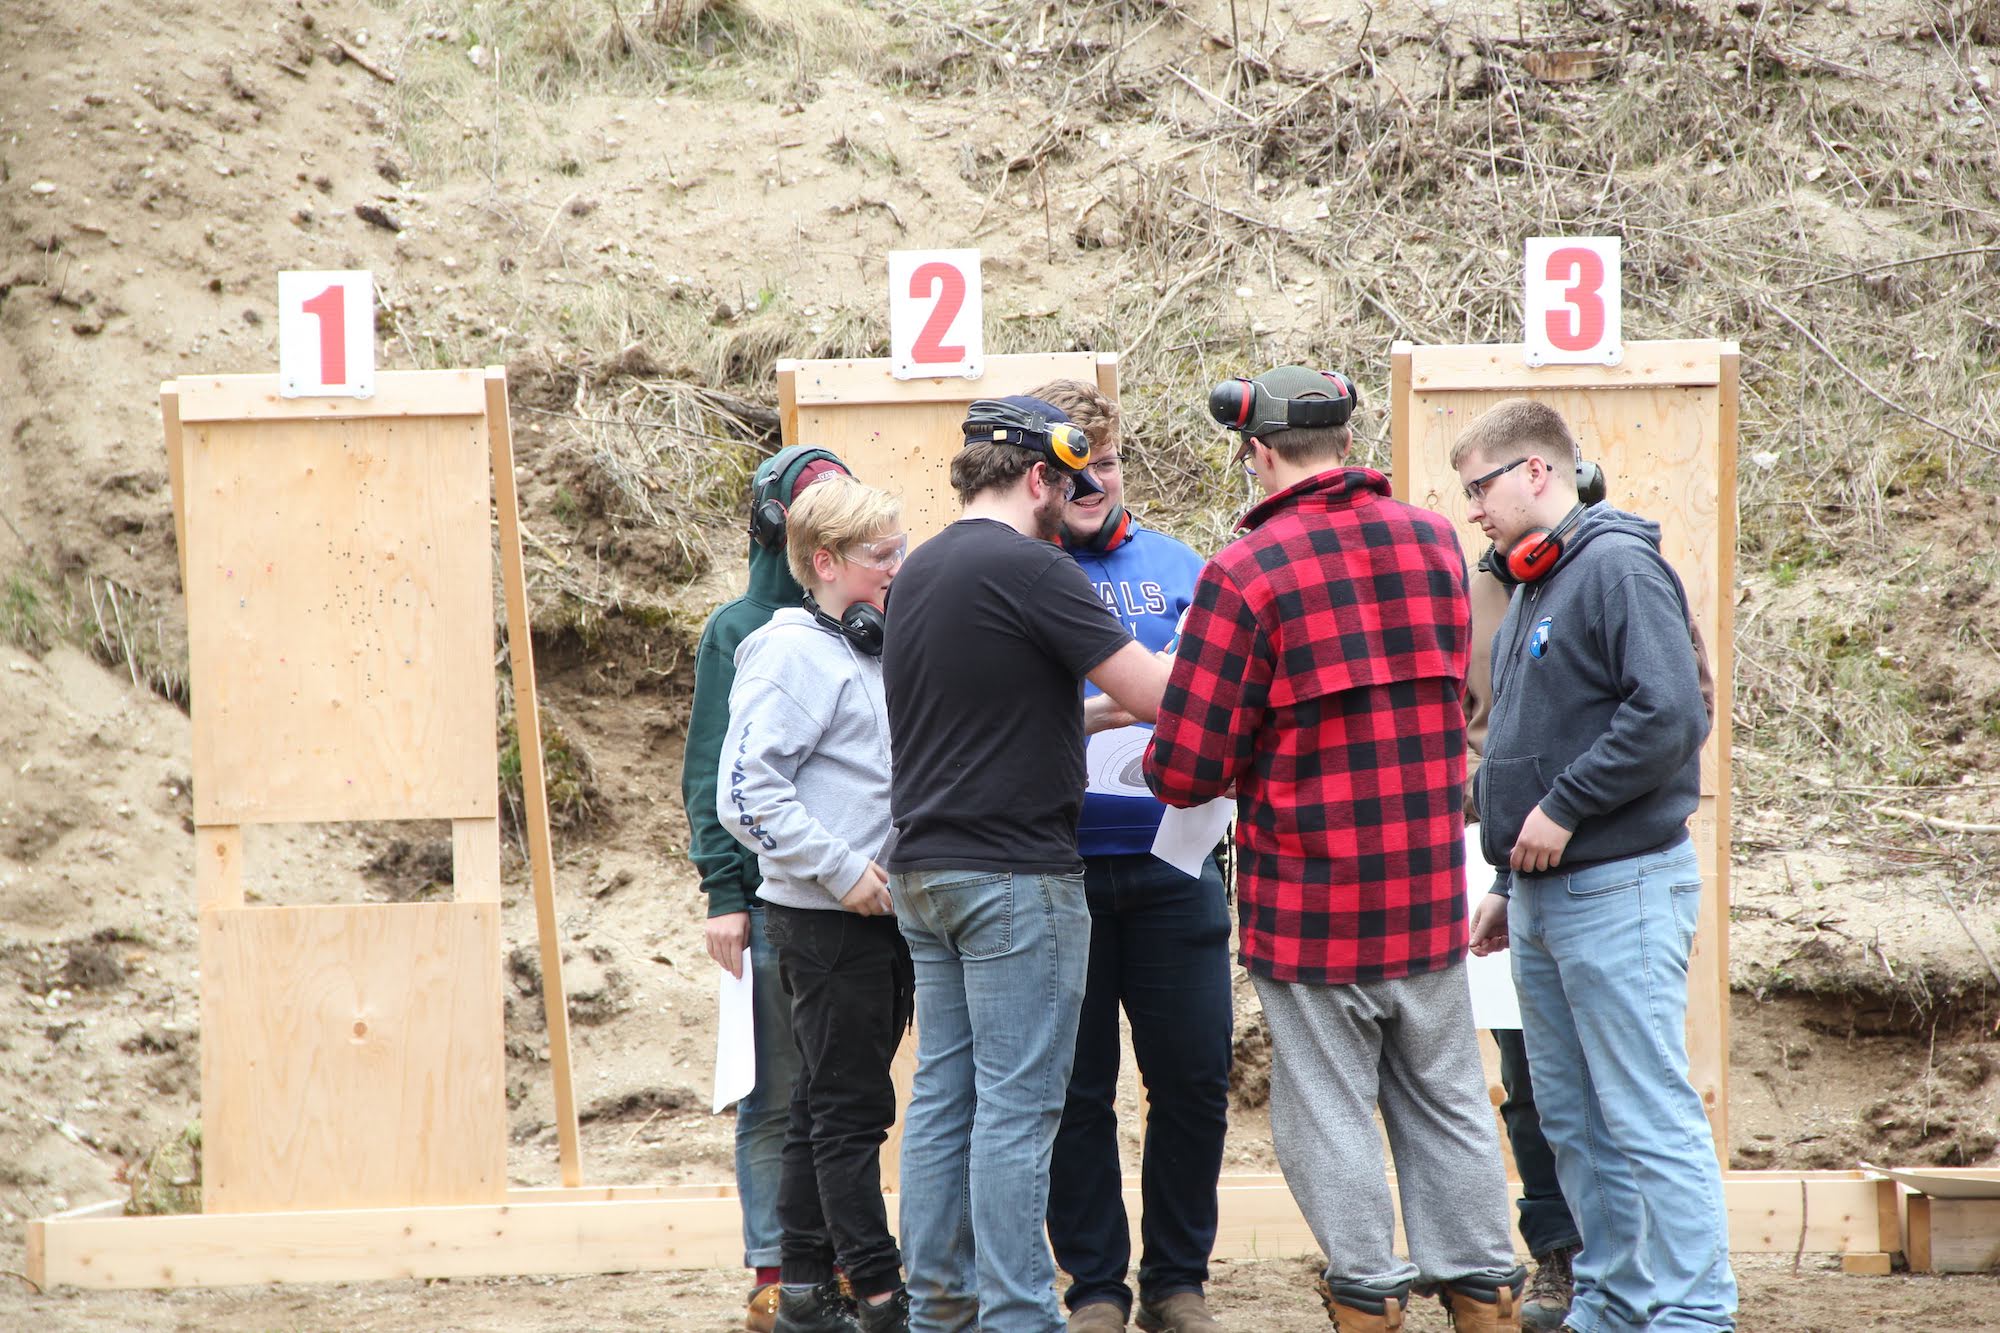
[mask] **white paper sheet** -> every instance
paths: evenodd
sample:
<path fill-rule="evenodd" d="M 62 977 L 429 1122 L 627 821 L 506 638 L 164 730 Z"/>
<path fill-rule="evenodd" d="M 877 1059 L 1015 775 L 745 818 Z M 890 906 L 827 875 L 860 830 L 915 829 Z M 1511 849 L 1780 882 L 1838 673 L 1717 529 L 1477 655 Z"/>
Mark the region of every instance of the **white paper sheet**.
<path fill-rule="evenodd" d="M 1475 1026 L 1482 1029 L 1518 1029 L 1522 1027 L 1518 998 L 1512 979 L 1510 957 L 1505 949 L 1484 957 L 1468 956 L 1468 969 Z M 1486 862 L 1480 846 L 1478 825 L 1468 825 L 1465 831 L 1465 856 L 1469 913 L 1475 910 L 1491 889 L 1494 871 Z"/>
<path fill-rule="evenodd" d="M 1151 848 L 1152 854 L 1191 876 L 1198 874 L 1203 861 L 1221 840 L 1235 814 L 1235 801 L 1229 798 L 1218 798 L 1199 806 L 1187 809 L 1168 807 L 1165 811 Z"/>
<path fill-rule="evenodd" d="M 1088 739 L 1086 752 L 1087 786 L 1090 791 L 1108 794 L 1152 798 L 1143 776 L 1143 758 L 1153 733 L 1150 727 L 1133 725 L 1092 734 Z"/>
<path fill-rule="evenodd" d="M 712 1111 L 719 1112 L 749 1093 L 755 1086 L 756 1073 L 753 998 L 753 974 L 750 951 L 746 946 L 743 954 L 740 979 L 718 966 L 718 1013 L 714 1087 Z"/>

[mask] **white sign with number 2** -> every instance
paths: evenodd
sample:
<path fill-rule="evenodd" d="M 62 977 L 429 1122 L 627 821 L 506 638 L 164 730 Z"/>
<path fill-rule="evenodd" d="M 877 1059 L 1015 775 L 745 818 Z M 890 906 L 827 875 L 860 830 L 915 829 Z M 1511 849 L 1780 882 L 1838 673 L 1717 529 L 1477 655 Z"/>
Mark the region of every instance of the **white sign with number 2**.
<path fill-rule="evenodd" d="M 984 370 L 983 313 L 979 250 L 889 251 L 891 365 L 896 379 L 948 377 L 979 378 Z"/>
<path fill-rule="evenodd" d="M 375 362 L 372 273 L 365 271 L 283 271 L 279 273 L 279 334 L 280 388 L 282 397 L 331 396 L 372 397 L 375 385 Z"/>
<path fill-rule="evenodd" d="M 1525 253 L 1524 347 L 1526 364 L 1618 364 L 1622 358 L 1621 242 L 1619 237 L 1561 238 L 1527 238 Z"/>

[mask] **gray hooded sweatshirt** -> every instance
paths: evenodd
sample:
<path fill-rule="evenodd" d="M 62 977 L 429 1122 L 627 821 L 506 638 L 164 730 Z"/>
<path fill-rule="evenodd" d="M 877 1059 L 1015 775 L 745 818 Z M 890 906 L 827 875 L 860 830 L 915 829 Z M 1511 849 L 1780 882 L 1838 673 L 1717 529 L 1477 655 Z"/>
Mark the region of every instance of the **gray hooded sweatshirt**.
<path fill-rule="evenodd" d="M 1516 590 L 1492 646 L 1492 709 L 1484 760 L 1475 779 L 1483 852 L 1497 870 L 1495 893 L 1508 892 L 1507 856 L 1534 806 L 1572 834 L 1558 868 L 1567 871 L 1662 850 L 1680 841 L 1699 802 L 1699 752 L 1710 727 L 1690 635 L 1685 593 L 1679 578 L 1660 552 L 1658 524 L 1600 503 L 1587 511 L 1551 573 Z"/>
<path fill-rule="evenodd" d="M 890 835 L 890 754 L 880 659 L 864 655 L 802 608 L 781 609 L 738 647 L 717 783 L 717 814 L 723 826 L 757 855 L 762 878 L 757 897 L 787 907 L 836 910 L 871 861 L 884 862 Z"/>

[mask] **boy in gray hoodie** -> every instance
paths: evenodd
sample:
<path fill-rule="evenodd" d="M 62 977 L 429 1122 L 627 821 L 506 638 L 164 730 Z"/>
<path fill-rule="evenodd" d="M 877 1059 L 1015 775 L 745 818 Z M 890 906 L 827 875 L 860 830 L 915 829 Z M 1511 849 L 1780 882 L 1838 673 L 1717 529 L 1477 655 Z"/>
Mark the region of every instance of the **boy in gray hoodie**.
<path fill-rule="evenodd" d="M 1476 786 L 1483 848 L 1498 877 L 1470 927 L 1474 951 L 1510 946 L 1540 1121 L 1582 1238 L 1566 1329 L 1670 1332 L 1733 1329 L 1736 1300 L 1719 1167 L 1702 1101 L 1689 1081 L 1685 1034 L 1688 961 L 1703 882 L 1685 823 L 1698 807 L 1700 750 L 1709 729 L 1682 582 L 1660 552 L 1658 525 L 1602 504 L 1582 506 L 1575 491 L 1576 441 L 1559 414 L 1542 402 L 1513 398 L 1468 425 L 1451 455 L 1476 521 L 1518 585 L 1492 645 L 1491 716 Z"/>
<path fill-rule="evenodd" d="M 890 1065 L 911 1013 L 912 971 L 882 870 L 891 836 L 889 742 L 880 659 L 886 595 L 907 547 L 896 499 L 846 477 L 835 477 L 803 493 L 786 518 L 787 563 L 805 591 L 804 606 L 781 610 L 739 647 L 715 800 L 720 823 L 758 856 L 768 936 L 776 946 L 802 1066 L 793 1094 L 778 1195 L 778 1217 L 783 1230 L 777 1333 L 907 1330 L 907 1304 L 897 1243 L 888 1230 L 878 1154 L 896 1112 Z M 845 1302 L 834 1279 L 836 1262 L 853 1288 L 855 1305 Z"/>

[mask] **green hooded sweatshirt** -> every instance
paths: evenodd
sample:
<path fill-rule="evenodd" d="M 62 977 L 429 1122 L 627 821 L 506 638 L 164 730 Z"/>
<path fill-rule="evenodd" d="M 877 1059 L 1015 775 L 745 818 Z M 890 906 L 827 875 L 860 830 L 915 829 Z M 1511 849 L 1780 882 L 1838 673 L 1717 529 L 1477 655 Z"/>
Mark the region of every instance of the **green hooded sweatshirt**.
<path fill-rule="evenodd" d="M 729 698 L 735 675 L 735 654 L 741 642 L 783 608 L 800 606 L 805 592 L 789 573 L 783 550 L 768 551 L 753 540 L 749 544 L 749 584 L 747 593 L 719 607 L 706 623 L 698 645 L 691 716 L 686 729 L 681 790 L 690 829 L 690 857 L 701 874 L 701 889 L 709 896 L 708 917 L 746 911 L 761 880 L 757 857 L 720 824 L 716 811 L 720 754 L 728 722 Z M 776 469 L 797 467 L 798 457 L 787 458 L 784 451 L 759 465 L 753 478 L 753 492 L 770 482 Z"/>

